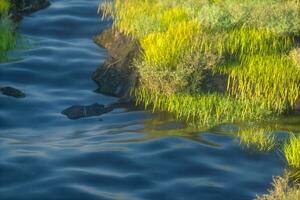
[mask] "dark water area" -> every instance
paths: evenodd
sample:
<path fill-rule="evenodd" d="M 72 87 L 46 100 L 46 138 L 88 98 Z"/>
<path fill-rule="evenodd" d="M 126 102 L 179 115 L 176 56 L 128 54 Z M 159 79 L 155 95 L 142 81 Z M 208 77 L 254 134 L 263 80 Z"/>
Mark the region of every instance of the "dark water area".
<path fill-rule="evenodd" d="M 110 23 L 101 21 L 97 13 L 98 0 L 53 0 L 51 7 L 28 16 L 21 22 L 19 30 L 22 35 L 30 44 L 31 48 L 17 50 L 13 56 L 20 59 L 0 65 L 0 85 L 11 86 L 23 91 L 27 96 L 21 99 L 0 95 L 0 200 L 160 200 L 217 200 L 221 199 L 236 200 L 249 200 L 255 198 L 256 194 L 265 193 L 270 186 L 273 176 L 282 175 L 284 168 L 284 161 L 275 153 L 262 153 L 244 150 L 237 142 L 235 138 L 218 129 L 203 131 L 187 128 L 183 123 L 168 119 L 160 114 L 152 114 L 129 105 L 125 105 L 101 116 L 72 120 L 61 114 L 61 111 L 73 105 L 88 105 L 96 103 L 107 105 L 116 102 L 116 98 L 106 96 L 93 92 L 97 87 L 91 79 L 91 74 L 107 57 L 106 51 L 93 43 L 92 37 L 107 27 Z M 299 124 L 298 117 L 291 124 Z"/>

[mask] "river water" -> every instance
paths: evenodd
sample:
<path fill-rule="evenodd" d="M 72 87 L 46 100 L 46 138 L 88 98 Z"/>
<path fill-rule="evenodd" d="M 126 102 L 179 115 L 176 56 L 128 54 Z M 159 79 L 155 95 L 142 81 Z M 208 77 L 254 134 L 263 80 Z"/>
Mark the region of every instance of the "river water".
<path fill-rule="evenodd" d="M 270 186 L 273 176 L 282 174 L 285 166 L 284 161 L 275 153 L 262 153 L 246 150 L 237 143 L 235 138 L 225 133 L 227 126 L 221 131 L 217 128 L 205 131 L 188 128 L 181 122 L 169 119 L 161 114 L 155 114 L 136 108 L 132 105 L 126 105 L 102 116 L 73 120 L 67 118 L 60 112 L 73 105 L 88 105 L 93 103 L 110 104 L 118 99 L 95 93 L 96 85 L 91 79 L 91 75 L 107 56 L 106 51 L 100 48 L 92 42 L 92 37 L 109 26 L 108 22 L 102 22 L 97 14 L 98 0 L 53 0 L 50 7 L 26 17 L 21 23 L 19 30 L 29 47 L 18 50 L 13 55 L 17 60 L 0 65 L 0 85 L 7 85 L 15 87 L 26 93 L 26 98 L 18 99 L 6 96 L 0 96 L 0 200 L 157 200 L 217 200 L 221 199 L 236 200 L 251 200 L 258 194 L 265 193 Z M 293 123 L 299 123 L 298 117 Z"/>

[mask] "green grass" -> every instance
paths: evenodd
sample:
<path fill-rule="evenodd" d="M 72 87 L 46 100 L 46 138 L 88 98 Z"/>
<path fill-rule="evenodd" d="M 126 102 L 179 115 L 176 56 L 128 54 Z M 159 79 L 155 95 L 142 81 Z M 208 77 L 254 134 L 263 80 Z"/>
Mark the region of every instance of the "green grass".
<path fill-rule="evenodd" d="M 263 128 L 250 128 L 246 129 L 243 129 L 239 130 L 237 134 L 240 141 L 241 145 L 247 147 L 245 148 L 249 148 L 254 147 L 256 150 L 261 151 L 269 151 L 274 149 L 276 145 L 276 143 L 274 135 L 272 135 L 271 130 Z"/>
<path fill-rule="evenodd" d="M 8 12 L 9 8 L 10 8 L 10 4 L 9 0 L 1 0 L 0 3 L 0 15 L 4 13 Z"/>
<path fill-rule="evenodd" d="M 8 0 L 1 0 L 0 5 L 0 62 L 3 62 L 8 60 L 7 55 L 9 51 L 10 50 L 14 49 L 16 45 L 16 41 L 15 26 L 8 16 L 8 11 L 10 7 L 10 4 Z"/>
<path fill-rule="evenodd" d="M 190 95 L 178 93 L 174 94 L 166 94 L 142 88 L 138 88 L 133 91 L 133 94 L 136 98 L 136 103 L 144 105 L 145 109 L 151 108 L 153 112 L 158 111 L 166 111 L 174 114 L 179 119 L 184 119 L 189 122 L 191 122 L 200 127 L 204 125 L 208 127 L 222 123 L 231 122 L 238 122 L 253 119 L 258 120 L 262 120 L 273 117 L 269 111 L 264 108 L 261 104 L 256 102 L 238 99 L 217 93 Z"/>
<path fill-rule="evenodd" d="M 14 49 L 16 45 L 16 35 L 14 31 L 15 28 L 13 22 L 7 17 L 2 17 L 0 20 L 0 62 L 6 61 L 8 60 L 7 55 L 8 51 Z"/>
<path fill-rule="evenodd" d="M 284 146 L 284 154 L 287 161 L 289 165 L 300 170 L 300 136 L 298 135 L 299 136 L 292 135 L 289 141 Z"/>
<path fill-rule="evenodd" d="M 172 112 L 178 117 L 203 125 L 237 121 L 238 120 L 260 120 L 286 112 L 293 107 L 300 94 L 300 74 L 296 54 L 291 52 L 296 52 L 297 46 L 293 40 L 299 32 L 300 15 L 299 17 L 300 6 L 298 1 L 270 0 L 263 1 L 253 0 L 229 0 L 219 1 L 193 0 L 183 1 L 137 0 L 125 1 L 117 0 L 113 2 L 107 2 L 101 5 L 105 16 L 112 16 L 114 20 L 114 28 L 130 37 L 138 39 L 142 48 L 140 56 L 136 58 L 135 65 L 140 75 L 139 79 L 141 88 L 136 90 L 135 95 L 139 104 L 144 103 L 147 108 L 152 105 L 152 111 L 160 110 Z M 229 76 L 226 94 L 205 94 L 201 92 L 204 75 L 203 71 L 208 69 L 215 73 L 221 73 Z M 230 106 L 238 108 L 230 110 Z"/>

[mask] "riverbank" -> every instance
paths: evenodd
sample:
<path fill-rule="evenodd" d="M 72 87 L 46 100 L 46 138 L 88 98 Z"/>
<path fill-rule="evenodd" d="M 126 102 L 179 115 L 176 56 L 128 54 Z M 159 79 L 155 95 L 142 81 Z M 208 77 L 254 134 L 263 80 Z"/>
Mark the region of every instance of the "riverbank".
<path fill-rule="evenodd" d="M 119 96 L 130 96 L 138 104 L 155 111 L 170 112 L 177 118 L 201 127 L 209 127 L 224 123 L 242 123 L 252 124 L 249 128 L 253 130 L 253 122 L 267 121 L 298 110 L 300 89 L 299 50 L 299 3 L 292 1 L 279 1 L 271 0 L 263 2 L 241 1 L 213 2 L 206 1 L 196 2 L 192 1 L 186 2 L 153 1 L 149 2 L 132 1 L 128 2 L 117 1 L 113 4 L 108 2 L 101 6 L 104 17 L 112 17 L 114 21 L 113 28 L 94 38 L 96 42 L 107 49 L 110 54 L 108 61 L 94 74 L 94 78 L 103 93 Z M 290 141 L 282 141 L 274 145 L 272 130 L 255 128 L 254 131 L 241 131 L 238 135 L 244 137 L 245 142 L 261 148 L 257 149 L 281 148 L 285 144 L 284 151 L 287 161 L 292 167 L 300 168 L 299 162 L 293 166 L 293 159 L 299 160 L 298 145 L 300 139 L 292 137 Z"/>

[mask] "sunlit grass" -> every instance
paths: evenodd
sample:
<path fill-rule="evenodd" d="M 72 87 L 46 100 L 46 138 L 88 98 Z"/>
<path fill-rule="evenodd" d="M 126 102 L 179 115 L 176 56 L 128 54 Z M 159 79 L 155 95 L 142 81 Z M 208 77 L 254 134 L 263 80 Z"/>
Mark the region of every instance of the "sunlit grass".
<path fill-rule="evenodd" d="M 3 61 L 7 60 L 7 52 L 10 50 L 15 48 L 16 44 L 16 35 L 14 32 L 14 25 L 12 21 L 7 17 L 2 17 L 0 20 L 0 62 Z"/>
<path fill-rule="evenodd" d="M 293 135 L 292 135 L 290 139 L 284 146 L 284 154 L 287 161 L 289 165 L 295 168 L 296 168 L 300 169 L 300 137 L 298 134 L 297 136 Z"/>
<path fill-rule="evenodd" d="M 8 11 L 10 7 L 10 3 L 9 0 L 1 0 L 0 3 L 0 15 Z"/>
<path fill-rule="evenodd" d="M 298 68 L 300 71 L 300 48 L 298 48 L 294 49 L 293 51 L 291 51 L 290 55 L 292 59 L 294 62 L 294 63 Z"/>
<path fill-rule="evenodd" d="M 10 19 L 8 15 L 8 11 L 9 11 L 11 5 L 9 0 L 1 0 L 0 3 L 0 62 L 6 61 L 7 59 L 7 52 L 12 49 L 15 48 L 16 44 L 16 36 L 14 32 L 15 27 L 14 26 L 13 22 Z"/>
<path fill-rule="evenodd" d="M 135 95 L 137 104 L 144 104 L 145 109 L 150 108 L 153 112 L 158 111 L 167 111 L 174 114 L 177 118 L 181 118 L 200 126 L 210 126 L 227 122 L 238 122 L 246 120 L 263 120 L 272 117 L 269 111 L 262 107 L 258 102 L 236 99 L 229 96 L 218 94 L 217 93 L 192 95 L 182 94 L 165 94 L 153 91 L 143 88 L 134 89 L 134 95 Z"/>
<path fill-rule="evenodd" d="M 136 38 L 140 43 L 142 51 L 139 57 L 134 62 L 139 74 L 139 88 L 134 91 L 137 102 L 154 111 L 158 110 L 172 112 L 176 117 L 204 125 L 245 120 L 261 120 L 284 113 L 293 108 L 295 102 L 300 95 L 300 74 L 297 62 L 297 54 L 293 53 L 297 47 L 294 40 L 300 30 L 299 1 L 285 0 L 268 0 L 264 1 L 254 0 L 248 1 L 236 0 L 212 1 L 206 0 L 178 0 L 174 1 L 168 0 L 117 0 L 113 2 L 107 0 L 101 7 L 104 17 L 111 16 L 114 20 L 114 28 L 130 37 Z M 226 94 L 202 94 L 201 89 L 205 70 L 210 70 L 214 73 L 222 73 L 229 77 Z"/>
<path fill-rule="evenodd" d="M 289 178 L 289 175 L 285 175 L 282 177 L 276 177 L 273 179 L 273 183 L 272 185 L 273 187 L 270 191 L 269 189 L 269 194 L 262 195 L 257 197 L 256 200 L 299 200 L 300 198 L 300 185 L 296 184 L 295 185 L 291 185 Z"/>
<path fill-rule="evenodd" d="M 249 148 L 253 147 L 258 150 L 261 151 L 269 151 L 273 149 L 274 149 L 276 143 L 274 135 L 272 135 L 271 130 L 263 128 L 250 128 L 246 129 L 243 129 L 239 130 L 237 134 L 241 144 L 246 147 Z"/>
<path fill-rule="evenodd" d="M 241 98 L 251 99 L 261 101 L 267 109 L 280 113 L 286 111 L 289 107 L 293 107 L 300 94 L 300 71 L 290 58 L 289 56 L 282 55 L 263 56 L 259 55 L 257 56 L 250 56 L 244 61 L 242 66 L 238 65 L 232 68 L 229 78 L 229 92 L 238 97 Z"/>
<path fill-rule="evenodd" d="M 196 37 L 200 34 L 200 25 L 196 22 L 191 21 L 187 22 L 179 22 L 176 24 L 170 26 L 166 32 L 154 32 L 148 35 L 141 40 L 141 46 L 143 49 L 143 60 L 147 66 L 151 66 L 163 68 L 168 68 L 176 70 L 177 64 L 181 61 L 179 60 L 189 52 L 186 51 L 191 51 L 194 44 L 192 39 Z"/>

